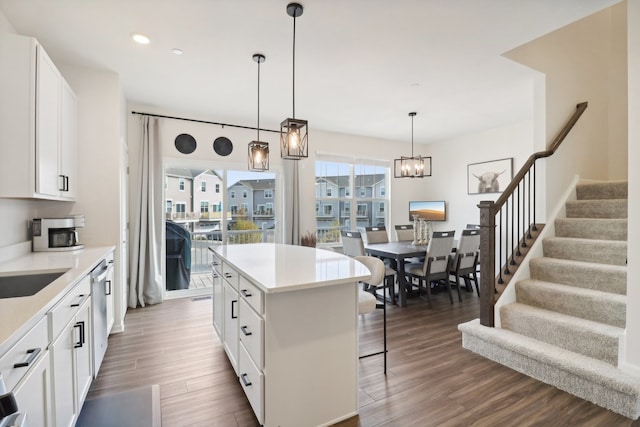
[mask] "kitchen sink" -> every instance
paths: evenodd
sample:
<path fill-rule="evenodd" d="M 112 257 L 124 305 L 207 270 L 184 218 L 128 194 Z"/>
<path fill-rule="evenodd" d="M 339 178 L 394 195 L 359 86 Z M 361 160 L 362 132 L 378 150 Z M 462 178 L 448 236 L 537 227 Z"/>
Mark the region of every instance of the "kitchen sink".
<path fill-rule="evenodd" d="M 18 274 L 7 276 L 0 276 L 0 298 L 8 298 L 30 296 L 34 295 L 51 283 L 67 271 L 68 270 L 63 271 L 49 272 L 41 272 L 22 274 Z"/>

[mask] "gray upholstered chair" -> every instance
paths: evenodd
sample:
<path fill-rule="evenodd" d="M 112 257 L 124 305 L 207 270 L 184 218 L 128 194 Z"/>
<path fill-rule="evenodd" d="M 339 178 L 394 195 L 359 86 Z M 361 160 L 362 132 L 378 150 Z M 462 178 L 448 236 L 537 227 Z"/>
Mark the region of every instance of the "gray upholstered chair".
<path fill-rule="evenodd" d="M 412 224 L 404 224 L 402 225 L 395 225 L 395 229 L 396 235 L 398 241 L 413 241 L 414 235 L 414 229 Z"/>
<path fill-rule="evenodd" d="M 389 239 L 386 228 L 385 226 L 370 226 L 365 228 L 365 240 L 367 244 L 380 243 L 385 243 L 389 242 Z"/>
<path fill-rule="evenodd" d="M 360 359 L 380 354 L 384 354 L 384 370 L 385 376 L 387 369 L 387 342 L 386 319 L 386 298 L 382 298 L 382 302 L 378 303 L 375 295 L 362 289 L 359 289 L 359 296 L 358 313 L 362 315 L 370 313 L 378 308 L 383 310 L 383 350 L 358 356 Z M 376 289 L 381 286 L 385 287 L 385 266 L 382 260 L 369 256 L 356 256 L 355 259 L 365 265 L 369 270 L 372 277 L 366 282 L 368 289 Z"/>
<path fill-rule="evenodd" d="M 450 255 L 449 274 L 455 277 L 455 282 L 459 290 L 461 277 L 464 281 L 467 289 L 473 291 L 471 283 L 475 283 L 476 291 L 479 297 L 479 291 L 477 275 L 477 271 L 479 255 L 480 233 L 480 229 L 464 229 L 462 233 L 456 252 Z"/>
<path fill-rule="evenodd" d="M 413 283 L 414 279 L 418 281 L 418 289 L 420 290 L 425 286 L 429 306 L 431 307 L 431 282 L 438 282 L 446 285 L 449 295 L 450 302 L 453 303 L 448 267 L 449 263 L 449 256 L 452 250 L 455 231 L 445 231 L 443 232 L 434 232 L 429 243 L 425 259 L 423 263 L 410 263 L 405 266 L 405 272 L 409 283 Z M 461 302 L 461 295 L 458 287 L 458 297 Z"/>
<path fill-rule="evenodd" d="M 360 232 L 346 231 L 341 231 L 341 235 L 343 248 L 343 254 L 353 257 L 366 256 L 362 236 Z M 395 291 L 393 283 L 395 282 L 395 277 L 396 271 L 388 266 L 385 266 L 385 272 L 384 279 L 387 284 L 386 288 L 391 301 L 395 303 Z M 384 289 L 385 285 L 378 288 Z"/>

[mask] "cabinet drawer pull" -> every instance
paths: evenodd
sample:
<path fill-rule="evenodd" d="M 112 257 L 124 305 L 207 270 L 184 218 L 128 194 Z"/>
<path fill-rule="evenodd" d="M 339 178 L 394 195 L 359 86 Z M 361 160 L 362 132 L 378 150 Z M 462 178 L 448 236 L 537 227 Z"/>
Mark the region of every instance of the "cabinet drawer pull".
<path fill-rule="evenodd" d="M 251 386 L 252 384 L 251 382 L 247 380 L 248 374 L 247 375 L 246 373 L 241 375 L 241 379 L 245 387 Z"/>
<path fill-rule="evenodd" d="M 252 335 L 252 332 L 248 331 L 248 327 L 247 326 L 243 326 L 242 325 L 241 330 L 245 336 L 249 336 Z"/>
<path fill-rule="evenodd" d="M 82 302 L 82 298 L 86 297 L 85 296 L 84 294 L 81 294 L 77 296 L 81 299 L 80 302 L 74 303 L 69 306 L 73 307 L 78 307 L 80 306 Z"/>
<path fill-rule="evenodd" d="M 28 367 L 36 359 L 41 351 L 41 348 L 33 348 L 35 349 L 30 349 L 25 352 L 29 355 L 26 361 L 14 364 L 14 368 Z"/>
<path fill-rule="evenodd" d="M 231 318 L 234 319 L 238 317 L 236 313 L 235 315 L 234 308 L 234 304 L 237 304 L 238 301 L 236 300 L 232 300 L 231 303 Z"/>
<path fill-rule="evenodd" d="M 63 175 L 59 175 L 59 178 L 61 178 L 61 188 L 57 189 L 60 191 L 65 191 L 65 176 Z"/>
<path fill-rule="evenodd" d="M 230 273 L 226 273 L 223 275 L 227 278 L 232 278 L 233 276 L 234 275 Z"/>
<path fill-rule="evenodd" d="M 65 176 L 64 179 L 64 191 L 68 192 L 69 190 L 69 176 Z"/>
<path fill-rule="evenodd" d="M 241 289 L 241 293 L 242 293 L 244 297 L 251 297 L 252 295 L 252 293 L 248 290 L 247 289 L 243 289 L 242 291 Z"/>
<path fill-rule="evenodd" d="M 213 278 L 215 279 L 220 277 L 217 273 L 213 273 Z"/>

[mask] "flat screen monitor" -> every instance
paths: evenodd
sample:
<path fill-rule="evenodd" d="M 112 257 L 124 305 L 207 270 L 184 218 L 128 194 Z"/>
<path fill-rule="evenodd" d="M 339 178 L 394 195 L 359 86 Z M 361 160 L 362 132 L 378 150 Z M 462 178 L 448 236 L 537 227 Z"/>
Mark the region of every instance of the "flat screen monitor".
<path fill-rule="evenodd" d="M 409 201 L 409 220 L 414 221 L 414 215 L 416 215 L 420 218 L 430 221 L 446 221 L 446 201 Z"/>

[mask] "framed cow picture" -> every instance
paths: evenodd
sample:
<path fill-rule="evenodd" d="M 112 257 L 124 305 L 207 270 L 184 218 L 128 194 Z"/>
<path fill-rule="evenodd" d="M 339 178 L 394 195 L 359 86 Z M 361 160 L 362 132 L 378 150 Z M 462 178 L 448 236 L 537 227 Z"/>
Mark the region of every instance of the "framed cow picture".
<path fill-rule="evenodd" d="M 468 194 L 500 193 L 509 184 L 512 179 L 513 173 L 512 164 L 513 166 L 513 158 L 506 158 L 485 162 L 468 164 L 467 169 Z"/>

